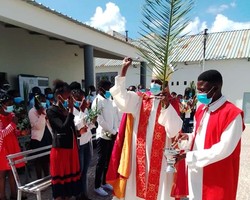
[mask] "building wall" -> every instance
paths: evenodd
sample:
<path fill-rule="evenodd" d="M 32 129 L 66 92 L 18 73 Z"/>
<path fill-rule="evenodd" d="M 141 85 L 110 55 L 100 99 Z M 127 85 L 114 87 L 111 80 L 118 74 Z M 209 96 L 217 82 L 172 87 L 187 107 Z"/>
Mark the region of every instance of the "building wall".
<path fill-rule="evenodd" d="M 17 87 L 17 83 L 16 79 L 18 74 L 27 74 L 39 76 L 44 76 L 49 77 L 50 85 L 51 86 L 54 79 L 58 78 L 63 80 L 69 83 L 73 81 L 81 81 L 84 76 L 84 66 L 83 49 L 75 45 L 67 45 L 62 41 L 54 40 L 50 40 L 48 37 L 40 35 L 33 35 L 29 34 L 27 30 L 16 28 L 7 28 L 2 24 L 0 24 L 0 72 L 7 72 L 7 77 L 11 84 Z"/>
<path fill-rule="evenodd" d="M 250 62 L 247 61 L 247 59 L 235 59 L 233 60 L 220 60 L 206 61 L 205 66 L 205 70 L 214 69 L 218 70 L 222 74 L 223 78 L 223 86 L 222 91 L 225 96 L 232 102 L 242 109 L 242 106 L 244 93 L 250 93 L 250 80 L 249 76 L 250 72 Z M 197 83 L 197 79 L 199 75 L 202 71 L 202 66 L 198 63 L 189 63 L 185 66 L 183 63 L 179 63 L 177 68 L 178 70 L 171 76 L 170 83 L 170 92 L 174 91 L 178 94 L 183 94 L 186 87 L 188 87 L 191 81 Z M 138 85 L 140 77 L 139 74 L 139 68 L 134 68 L 130 67 L 128 71 L 127 76 L 126 86 L 133 85 Z M 100 67 L 96 68 L 96 72 L 116 72 L 120 73 L 121 67 Z M 149 87 L 151 78 L 151 73 L 152 72 L 148 71 L 147 78 L 147 87 Z M 179 85 L 176 85 L 178 81 Z M 186 85 L 183 83 L 186 82 Z"/>
<path fill-rule="evenodd" d="M 205 70 L 214 69 L 218 70 L 222 74 L 223 78 L 223 88 L 222 92 L 228 99 L 234 103 L 240 108 L 242 108 L 242 103 L 244 92 L 250 92 L 250 80 L 249 76 L 250 72 L 250 62 L 247 61 L 247 59 L 236 59 L 232 60 L 220 60 L 206 61 L 205 66 Z M 184 90 L 187 86 L 183 84 L 185 80 L 188 82 L 193 81 L 197 82 L 197 78 L 201 72 L 201 66 L 197 63 L 192 63 L 187 65 L 181 64 L 178 65 L 178 69 L 172 76 L 171 80 L 175 84 L 172 86 L 170 86 L 170 90 L 179 93 L 183 94 Z M 180 82 L 179 86 L 175 85 L 178 80 Z"/>
<path fill-rule="evenodd" d="M 131 66 L 128 70 L 127 72 L 126 79 L 126 87 L 130 87 L 128 86 L 133 85 L 138 86 L 136 85 L 140 84 L 140 69 L 139 67 L 135 67 L 137 68 Z M 117 72 L 119 75 L 121 71 L 121 66 L 106 66 L 104 67 L 96 67 L 95 69 L 95 73 L 108 72 Z M 147 74 L 147 78 L 146 76 L 147 82 L 147 87 L 151 86 L 150 85 L 151 74 L 148 70 Z"/>
<path fill-rule="evenodd" d="M 0 22 L 0 72 L 7 72 L 7 77 L 11 84 L 17 87 L 17 83 L 16 79 L 18 74 L 29 74 L 39 76 L 44 76 L 49 77 L 51 87 L 53 80 L 59 78 L 69 83 L 73 81 L 77 81 L 81 82 L 84 76 L 83 49 L 73 45 L 68 45 L 61 41 L 55 40 L 50 40 L 48 37 L 40 35 L 30 35 L 27 30 L 16 28 L 7 28 Z M 205 69 L 218 69 L 222 74 L 224 79 L 223 92 L 227 97 L 231 101 L 241 108 L 244 92 L 250 92 L 250 81 L 249 77 L 250 71 L 250 63 L 245 59 L 236 59 L 232 60 L 220 60 L 206 61 Z M 191 80 L 196 82 L 198 76 L 201 72 L 201 66 L 197 63 L 187 63 L 187 65 L 179 64 L 178 69 L 172 76 L 171 80 L 174 84 L 170 86 L 170 90 L 178 93 L 182 93 Z M 131 67 L 128 71 L 127 77 L 126 86 L 133 85 L 138 85 L 140 81 L 140 69 Z M 105 72 L 107 71 L 120 73 L 121 67 L 109 67 L 101 68 L 95 68 L 95 72 Z M 150 85 L 151 74 L 148 70 L 147 79 L 147 87 L 151 86 Z M 179 80 L 179 86 L 175 85 Z M 184 85 L 184 81 L 187 81 L 187 85 Z"/>

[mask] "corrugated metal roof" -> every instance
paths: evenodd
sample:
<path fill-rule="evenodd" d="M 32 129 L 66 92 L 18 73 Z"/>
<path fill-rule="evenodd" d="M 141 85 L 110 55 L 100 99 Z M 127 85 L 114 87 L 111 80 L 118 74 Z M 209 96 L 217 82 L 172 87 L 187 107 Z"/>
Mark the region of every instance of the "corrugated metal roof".
<path fill-rule="evenodd" d="M 205 59 L 207 60 L 230 59 L 235 59 L 250 58 L 250 29 L 245 30 L 240 30 L 221 32 L 213 33 L 209 33 L 207 37 Z M 204 37 L 202 33 L 197 35 L 188 36 L 181 38 L 179 43 L 176 48 L 175 54 L 177 62 L 191 62 L 200 61 L 203 59 Z"/>
<path fill-rule="evenodd" d="M 223 32 L 209 33 L 207 37 L 205 59 L 208 60 L 234 59 L 250 58 L 250 28 L 245 30 L 239 30 L 229 31 Z M 204 37 L 203 34 L 193 35 L 180 38 L 179 42 L 176 46 L 174 55 L 175 59 L 174 58 L 175 62 L 198 62 L 203 60 Z M 95 61 L 95 66 L 99 67 L 103 66 L 122 66 L 122 60 L 114 60 L 97 58 Z M 139 66 L 140 63 L 132 62 Z M 134 45 L 138 45 L 139 43 L 134 42 Z"/>
<path fill-rule="evenodd" d="M 112 66 L 117 67 L 121 67 L 123 63 L 123 61 L 121 60 L 108 59 L 104 58 L 95 58 L 94 61 L 94 66 L 97 67 L 108 67 Z M 140 62 L 134 61 L 133 62 L 133 66 L 137 66 L 136 67 L 140 66 Z"/>

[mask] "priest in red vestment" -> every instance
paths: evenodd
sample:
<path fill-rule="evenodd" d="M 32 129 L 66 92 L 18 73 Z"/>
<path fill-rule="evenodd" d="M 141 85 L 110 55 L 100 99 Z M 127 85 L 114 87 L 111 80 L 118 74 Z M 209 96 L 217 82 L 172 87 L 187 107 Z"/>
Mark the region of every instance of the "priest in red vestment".
<path fill-rule="evenodd" d="M 119 174 L 112 175 L 111 168 L 110 167 L 107 176 L 107 182 L 113 184 L 114 190 L 114 199 L 135 200 L 163 200 L 174 199 L 170 197 L 170 192 L 173 180 L 172 174 L 167 174 L 166 171 L 167 164 L 163 154 L 164 152 L 164 148 L 169 147 L 171 143 L 171 138 L 175 137 L 182 127 L 182 121 L 174 107 L 178 107 L 178 103 L 169 101 L 170 95 L 168 89 L 161 91 L 161 82 L 157 77 L 151 81 L 151 85 L 150 94 L 130 92 L 126 90 L 125 77 L 127 70 L 132 61 L 125 57 L 123 67 L 120 76 L 115 77 L 115 85 L 110 90 L 115 103 L 120 110 L 125 113 L 129 113 L 126 117 L 126 124 L 122 124 L 124 127 L 124 132 L 121 132 L 121 140 L 124 136 L 124 141 L 120 141 L 120 133 L 117 140 L 121 143 L 125 143 L 126 148 L 118 149 L 116 147 L 114 151 L 123 151 L 119 157 L 121 159 L 120 163 L 113 163 L 112 170 L 118 169 Z"/>

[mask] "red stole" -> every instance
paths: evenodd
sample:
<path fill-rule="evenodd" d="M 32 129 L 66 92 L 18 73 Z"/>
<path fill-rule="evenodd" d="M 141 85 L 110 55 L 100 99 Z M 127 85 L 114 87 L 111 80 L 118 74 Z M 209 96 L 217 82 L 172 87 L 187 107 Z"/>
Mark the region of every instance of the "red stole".
<path fill-rule="evenodd" d="M 215 163 L 209 165 L 203 168 L 203 179 L 202 200 L 226 200 L 235 200 L 236 198 L 237 186 L 238 182 L 239 168 L 241 142 L 240 140 L 238 144 L 232 153 L 226 158 L 222 160 Z M 207 127 L 206 136 L 205 138 L 204 149 L 209 149 L 213 145 L 219 142 L 222 134 L 232 121 L 241 113 L 243 119 L 243 112 L 231 103 L 227 101 L 215 112 L 211 112 Z M 199 127 L 200 121 L 205 110 L 202 110 L 202 106 L 200 106 L 197 111 L 195 116 L 196 120 L 196 127 L 195 132 L 197 132 L 197 127 Z M 244 129 L 244 123 L 243 125 L 243 131 Z"/>
<path fill-rule="evenodd" d="M 111 156 L 106 177 L 106 181 L 114 180 L 118 178 L 119 178 L 118 167 L 119 169 L 120 160 L 122 152 L 122 148 L 124 141 L 125 135 L 125 131 L 127 118 L 127 114 L 123 114 L 119 128 L 119 131 L 114 144 Z"/>
<path fill-rule="evenodd" d="M 148 180 L 146 180 L 146 135 L 149 118 L 151 112 L 153 100 L 152 98 L 143 98 L 141 106 L 139 124 L 137 133 L 136 156 L 136 176 L 137 196 L 146 200 L 156 200 L 157 198 L 159 188 L 159 184 L 161 169 L 163 154 L 163 150 L 165 146 L 166 140 L 166 133 L 164 127 L 158 123 L 158 118 L 160 114 L 161 106 L 160 102 L 157 109 L 155 125 L 154 129 L 150 161 L 150 167 L 148 176 Z"/>

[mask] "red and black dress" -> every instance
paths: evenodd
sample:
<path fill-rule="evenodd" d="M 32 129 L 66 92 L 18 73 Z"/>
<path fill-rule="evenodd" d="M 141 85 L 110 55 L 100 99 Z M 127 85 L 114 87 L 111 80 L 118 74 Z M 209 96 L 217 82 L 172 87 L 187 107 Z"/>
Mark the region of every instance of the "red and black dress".
<path fill-rule="evenodd" d="M 47 109 L 47 115 L 53 134 L 52 147 L 50 157 L 50 171 L 52 178 L 52 184 L 53 198 L 62 197 L 67 197 L 76 196 L 80 194 L 81 190 L 80 171 L 80 167 L 78 153 L 78 149 L 76 137 L 76 133 L 74 123 L 74 115 L 71 113 L 65 116 L 61 111 L 59 107 L 54 105 Z"/>
<path fill-rule="evenodd" d="M 17 138 L 15 134 L 16 128 L 16 123 L 15 125 L 12 121 L 13 116 L 14 118 L 14 113 L 10 113 L 6 115 L 4 115 L 0 114 L 0 171 L 10 170 L 9 162 L 8 161 L 6 157 L 7 155 L 16 153 L 20 152 L 20 147 Z M 24 163 L 20 163 L 16 165 L 17 168 L 25 166 L 24 165 Z"/>

